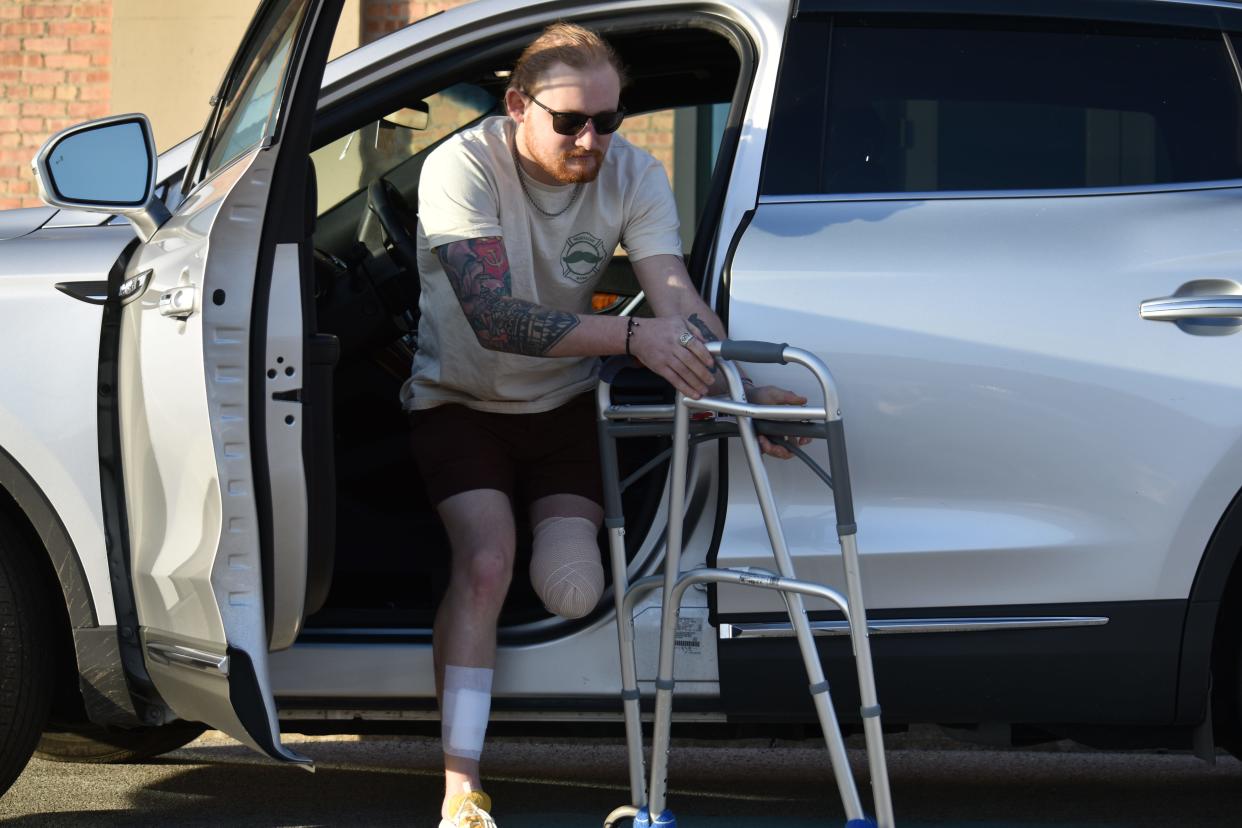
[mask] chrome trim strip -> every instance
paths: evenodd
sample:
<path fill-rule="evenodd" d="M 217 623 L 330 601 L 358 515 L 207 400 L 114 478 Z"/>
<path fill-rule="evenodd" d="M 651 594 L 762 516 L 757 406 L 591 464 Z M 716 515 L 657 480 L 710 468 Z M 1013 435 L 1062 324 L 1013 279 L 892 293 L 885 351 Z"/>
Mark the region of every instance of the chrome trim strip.
<path fill-rule="evenodd" d="M 985 199 L 1018 199 L 1082 197 L 1147 194 L 1242 188 L 1242 179 L 1218 181 L 1144 185 L 1104 188 L 1078 188 L 1056 189 L 900 192 L 844 194 L 816 193 L 786 195 L 761 195 L 758 201 L 759 205 L 797 204 L 835 202 L 914 201 Z"/>
<path fill-rule="evenodd" d="M 173 645 L 151 642 L 146 647 L 148 657 L 159 664 L 179 666 L 217 674 L 223 677 L 229 676 L 230 661 L 229 656 L 215 654 L 180 645 Z"/>
<path fill-rule="evenodd" d="M 1242 65 L 1240 63 L 1230 36 L 1228 32 L 1221 32 L 1222 36 L 1227 52 L 1230 57 L 1237 78 L 1239 82 L 1240 87 L 1242 87 Z"/>
<path fill-rule="evenodd" d="M 359 720 L 370 721 L 436 721 L 440 719 L 439 710 L 373 709 L 368 708 L 354 709 L 281 707 L 278 712 L 279 720 L 347 721 Z M 623 719 L 621 711 L 567 711 L 545 710 L 534 711 L 492 710 L 489 716 L 490 721 L 592 722 L 619 722 Z M 711 711 L 691 711 L 672 714 L 676 722 L 721 723 L 728 721 L 725 713 Z M 641 716 L 642 722 L 652 722 L 652 713 L 644 712 Z M 651 695 L 650 682 L 644 682 L 647 687 L 643 695 Z"/>
<path fill-rule="evenodd" d="M 1026 629 L 1061 628 L 1106 625 L 1109 621 L 1108 617 L 1092 616 L 1053 616 L 1049 617 L 1017 617 L 874 619 L 868 619 L 869 634 L 899 634 L 952 633 Z M 795 636 L 790 622 L 720 624 L 719 639 L 724 640 L 746 638 L 786 638 Z M 811 622 L 813 636 L 848 636 L 848 626 L 844 620 Z"/>

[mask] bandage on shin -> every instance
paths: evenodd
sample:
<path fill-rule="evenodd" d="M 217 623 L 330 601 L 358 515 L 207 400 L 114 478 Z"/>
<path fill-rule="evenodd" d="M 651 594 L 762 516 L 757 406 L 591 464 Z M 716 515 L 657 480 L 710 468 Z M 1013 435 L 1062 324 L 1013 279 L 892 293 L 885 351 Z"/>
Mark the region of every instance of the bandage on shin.
<path fill-rule="evenodd" d="M 533 588 L 549 611 L 559 616 L 570 619 L 582 617 L 595 608 L 603 592 L 604 574 L 597 538 L 597 528 L 592 521 L 579 517 L 552 517 L 542 521 L 535 527 L 530 574 Z"/>
<path fill-rule="evenodd" d="M 491 691 L 494 670 L 487 668 L 462 667 L 446 665 L 444 675 L 442 722 L 442 749 L 445 754 L 475 760 L 480 758 L 490 711 Z"/>

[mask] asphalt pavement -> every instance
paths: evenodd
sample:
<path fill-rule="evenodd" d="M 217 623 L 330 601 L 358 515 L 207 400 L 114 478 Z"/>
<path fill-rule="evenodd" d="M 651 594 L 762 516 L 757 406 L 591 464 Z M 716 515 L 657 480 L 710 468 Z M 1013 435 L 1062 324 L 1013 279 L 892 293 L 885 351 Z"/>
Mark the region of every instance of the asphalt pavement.
<path fill-rule="evenodd" d="M 440 792 L 438 742 L 425 738 L 287 736 L 292 747 L 317 759 L 316 774 L 268 763 L 214 731 L 183 749 L 143 765 L 93 766 L 34 761 L 0 803 L 0 821 L 13 826 L 347 826 L 435 826 Z M 992 750 L 914 736 L 890 736 L 888 757 L 898 825 L 1027 828 L 1050 826 L 1242 826 L 1242 762 L 1222 755 L 1214 767 L 1184 753 L 1084 751 L 1066 742 L 1035 750 Z M 679 742 L 672 753 L 670 803 L 676 808 L 680 828 L 774 826 L 785 828 L 843 825 L 843 816 L 823 751 L 808 743 L 752 741 L 729 743 Z M 489 742 L 484 769 L 500 828 L 597 828 L 610 810 L 628 799 L 624 745 L 606 740 L 504 738 Z M 855 749 L 851 755 L 856 774 L 865 779 L 865 756 Z"/>

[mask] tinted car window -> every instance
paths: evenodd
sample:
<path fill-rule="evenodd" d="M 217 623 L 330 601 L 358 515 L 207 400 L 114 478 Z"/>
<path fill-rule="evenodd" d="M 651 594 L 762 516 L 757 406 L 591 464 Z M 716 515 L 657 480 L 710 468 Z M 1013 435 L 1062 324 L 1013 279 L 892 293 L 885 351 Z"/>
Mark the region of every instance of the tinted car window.
<path fill-rule="evenodd" d="M 836 16 L 817 15 L 796 20 L 782 74 L 764 175 L 764 191 L 769 194 L 922 192 L 980 190 L 1099 188 L 1242 178 L 1242 128 L 1238 77 L 1220 32 L 1072 21 L 898 15 Z"/>

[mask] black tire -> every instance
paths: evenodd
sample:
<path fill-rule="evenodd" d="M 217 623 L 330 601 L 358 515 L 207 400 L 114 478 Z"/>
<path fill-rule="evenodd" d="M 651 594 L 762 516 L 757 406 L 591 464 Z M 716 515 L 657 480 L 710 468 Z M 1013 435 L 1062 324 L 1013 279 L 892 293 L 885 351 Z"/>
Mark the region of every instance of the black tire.
<path fill-rule="evenodd" d="M 53 686 L 53 633 L 45 581 L 37 567 L 38 563 L 29 541 L 6 516 L 0 514 L 0 793 L 6 792 L 27 764 L 48 718 Z"/>
<path fill-rule="evenodd" d="M 204 732 L 205 726 L 199 723 L 179 721 L 167 725 L 129 730 L 88 724 L 69 729 L 59 728 L 43 733 L 34 754 L 41 759 L 58 762 L 101 764 L 117 764 L 138 762 L 158 756 L 186 745 Z"/>

